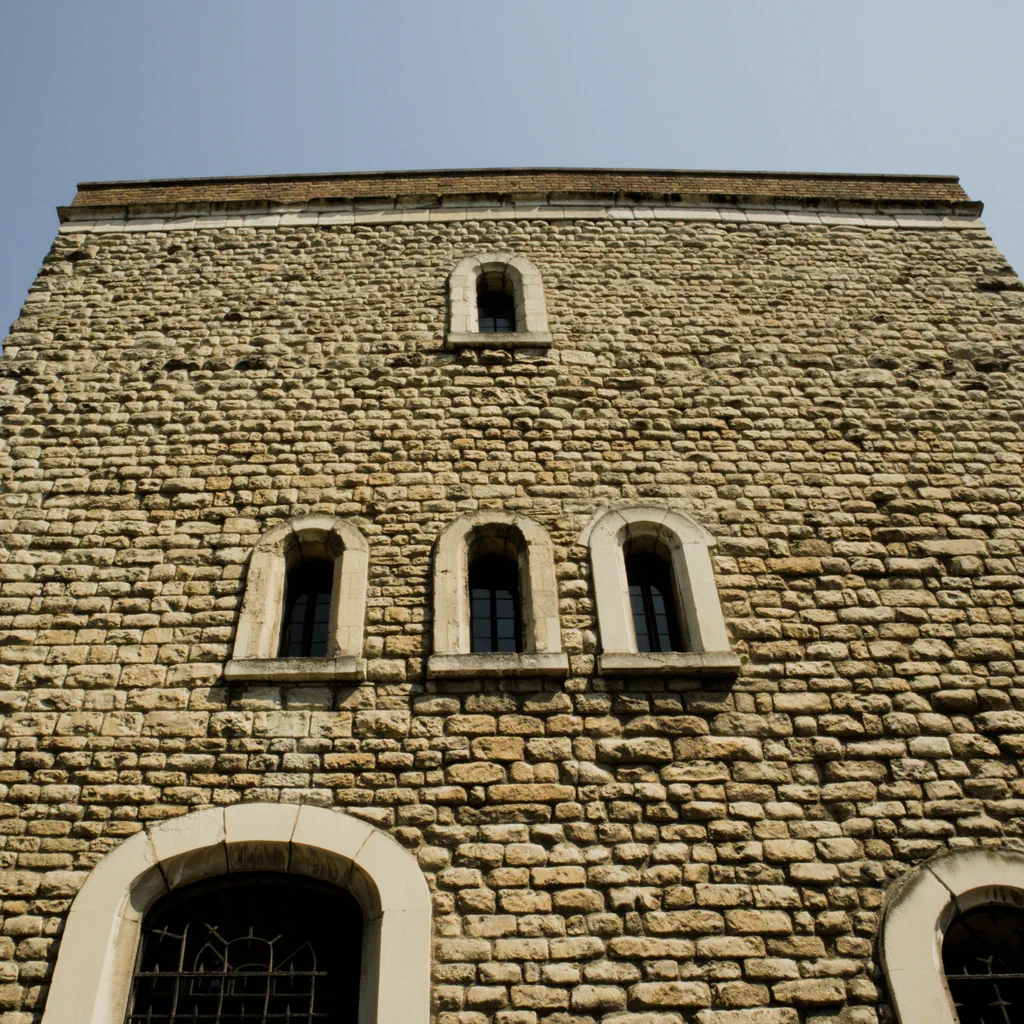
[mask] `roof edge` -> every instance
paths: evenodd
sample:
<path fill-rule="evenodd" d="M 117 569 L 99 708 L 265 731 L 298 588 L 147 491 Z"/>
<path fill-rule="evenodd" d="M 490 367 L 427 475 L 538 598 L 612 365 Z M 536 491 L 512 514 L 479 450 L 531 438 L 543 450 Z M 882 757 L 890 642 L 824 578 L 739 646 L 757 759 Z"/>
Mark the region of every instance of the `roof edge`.
<path fill-rule="evenodd" d="M 293 173 L 266 175 L 238 175 L 140 179 L 115 179 L 77 182 L 78 191 L 92 191 L 109 188 L 179 185 L 189 186 L 308 181 L 339 181 L 399 177 L 452 177 L 514 174 L 519 175 L 560 173 L 580 174 L 665 175 L 685 177 L 757 178 L 791 180 L 921 182 L 959 184 L 959 175 L 873 172 L 845 172 L 696 169 L 621 167 L 523 166 L 517 167 L 456 168 L 335 172 Z"/>

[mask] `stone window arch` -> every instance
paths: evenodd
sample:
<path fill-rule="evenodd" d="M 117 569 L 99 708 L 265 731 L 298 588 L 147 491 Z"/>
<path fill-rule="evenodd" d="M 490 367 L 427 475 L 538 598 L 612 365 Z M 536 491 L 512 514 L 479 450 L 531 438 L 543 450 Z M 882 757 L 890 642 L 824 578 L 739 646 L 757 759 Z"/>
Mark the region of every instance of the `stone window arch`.
<path fill-rule="evenodd" d="M 365 660 L 362 656 L 368 569 L 368 543 L 359 529 L 347 520 L 324 515 L 307 515 L 290 520 L 267 531 L 258 541 L 251 555 L 232 657 L 225 670 L 227 680 L 322 681 L 365 678 Z M 280 657 L 289 576 L 294 580 L 304 564 L 331 564 L 333 576 L 328 616 L 326 654 L 322 657 Z"/>
<path fill-rule="evenodd" d="M 521 256 L 507 253 L 490 252 L 466 257 L 454 267 L 449 276 L 449 325 L 447 340 L 450 347 L 547 347 L 552 343 L 548 328 L 541 275 L 531 262 Z M 482 333 L 480 329 L 479 304 L 481 293 L 500 292 L 511 297 L 515 315 L 515 328 L 513 332 Z"/>
<path fill-rule="evenodd" d="M 429 1024 L 431 901 L 428 887 L 415 859 L 388 835 L 344 813 L 305 805 L 274 805 L 261 803 L 207 809 L 163 821 L 135 834 L 103 858 L 91 871 L 68 914 L 43 1015 L 43 1024 L 113 1024 L 124 1019 L 145 914 L 165 894 L 199 881 L 236 873 L 267 872 L 300 875 L 349 890 L 363 912 L 359 1024 Z"/>
<path fill-rule="evenodd" d="M 943 966 L 943 941 L 948 929 L 959 917 L 985 906 L 1024 909 L 1024 854 L 987 847 L 955 850 L 938 856 L 916 867 L 898 886 L 889 899 L 882 924 L 881 957 L 892 1001 L 901 1024 L 957 1024 L 957 1016 Z"/>
<path fill-rule="evenodd" d="M 428 662 L 428 675 L 435 677 L 471 677 L 487 674 L 510 676 L 551 676 L 564 678 L 568 673 L 568 656 L 562 651 L 553 547 L 546 530 L 529 517 L 498 512 L 485 512 L 458 518 L 440 535 L 436 544 L 433 575 L 434 591 L 433 653 Z M 521 610 L 521 650 L 515 653 L 472 653 L 469 571 L 473 559 L 498 555 L 513 558 L 518 566 L 518 594 Z"/>
<path fill-rule="evenodd" d="M 598 658 L 598 671 L 605 675 L 651 673 L 737 673 L 740 659 L 731 651 L 709 553 L 716 541 L 713 535 L 685 513 L 654 505 L 636 504 L 603 512 L 584 532 L 580 541 L 589 546 L 602 654 Z M 627 557 L 641 553 L 664 561 L 670 567 L 675 613 L 680 620 L 680 650 L 639 651 L 627 571 Z"/>

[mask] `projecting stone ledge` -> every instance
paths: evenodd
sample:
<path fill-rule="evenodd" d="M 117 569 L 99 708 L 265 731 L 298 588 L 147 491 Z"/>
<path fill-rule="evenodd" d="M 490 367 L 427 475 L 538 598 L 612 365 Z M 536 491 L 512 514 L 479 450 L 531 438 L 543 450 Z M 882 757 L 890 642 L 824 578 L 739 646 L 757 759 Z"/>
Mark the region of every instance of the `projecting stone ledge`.
<path fill-rule="evenodd" d="M 544 652 L 540 653 L 489 653 L 432 655 L 428 660 L 427 675 L 431 678 L 463 679 L 484 676 L 506 678 L 527 678 L 532 677 L 565 678 L 569 672 L 568 656 L 563 652 Z"/>
<path fill-rule="evenodd" d="M 728 651 L 711 651 L 702 653 L 682 652 L 644 653 L 617 652 L 601 654 L 598 659 L 598 670 L 601 675 L 629 675 L 636 674 L 665 676 L 670 675 L 713 675 L 738 676 L 741 667 L 738 655 Z"/>
<path fill-rule="evenodd" d="M 231 659 L 225 666 L 224 675 L 228 682 L 260 681 L 275 682 L 310 682 L 361 681 L 366 678 L 366 659 L 351 656 L 330 658 Z"/>

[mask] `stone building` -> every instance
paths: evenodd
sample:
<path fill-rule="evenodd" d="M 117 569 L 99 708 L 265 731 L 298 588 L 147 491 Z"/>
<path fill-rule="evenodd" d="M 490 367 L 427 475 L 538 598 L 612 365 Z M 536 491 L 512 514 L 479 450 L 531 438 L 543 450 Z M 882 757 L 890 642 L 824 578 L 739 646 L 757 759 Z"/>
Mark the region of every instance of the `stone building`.
<path fill-rule="evenodd" d="M 290 1021 L 298 1024 L 954 1024 L 1023 1020 L 1024 824 L 1024 292 L 956 178 L 528 169 L 82 184 L 79 188 L 0 359 L 0 894 L 0 1024 L 87 1024 Z"/>

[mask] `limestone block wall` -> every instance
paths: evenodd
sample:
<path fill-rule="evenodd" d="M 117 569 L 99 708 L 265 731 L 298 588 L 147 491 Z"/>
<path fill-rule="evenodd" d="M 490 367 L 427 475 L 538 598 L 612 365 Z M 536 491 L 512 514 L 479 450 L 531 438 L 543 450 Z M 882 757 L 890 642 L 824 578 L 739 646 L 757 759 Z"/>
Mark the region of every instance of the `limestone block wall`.
<path fill-rule="evenodd" d="M 45 261 L 0 359 L 0 1024 L 38 1022 L 69 902 L 97 860 L 148 824 L 208 806 L 259 800 L 340 808 L 385 830 L 416 855 L 434 897 L 433 1007 L 438 1024 L 869 1024 L 892 1019 L 875 947 L 886 892 L 917 862 L 946 847 L 990 844 L 1024 852 L 1024 342 L 1024 292 L 982 227 L 562 219 L 222 227 L 61 233 Z M 582 530 L 622 499 L 661 501 L 689 513 L 719 539 L 713 556 L 727 627 L 744 667 L 737 681 L 596 677 L 599 637 Z M 432 544 L 454 518 L 489 508 L 528 514 L 553 538 L 568 681 L 429 681 Z M 370 542 L 364 685 L 225 686 L 250 550 L 266 528 L 304 513 L 350 517 Z M 491 251 L 520 253 L 542 272 L 551 349 L 446 350 L 446 277 L 461 258 Z"/>

